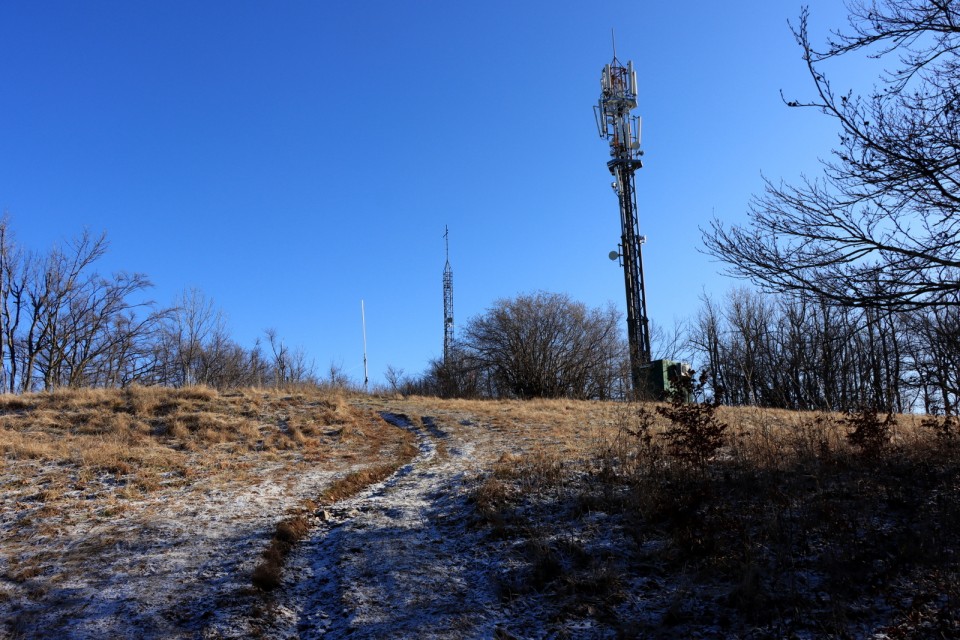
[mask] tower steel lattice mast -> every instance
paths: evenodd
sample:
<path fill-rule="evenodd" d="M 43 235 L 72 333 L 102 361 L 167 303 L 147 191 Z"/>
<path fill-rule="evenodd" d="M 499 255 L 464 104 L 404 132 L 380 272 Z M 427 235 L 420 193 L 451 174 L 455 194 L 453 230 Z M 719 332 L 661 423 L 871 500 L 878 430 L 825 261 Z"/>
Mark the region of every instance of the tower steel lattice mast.
<path fill-rule="evenodd" d="M 449 232 L 447 227 L 445 227 L 446 262 L 443 274 L 443 295 L 444 317 L 444 333 L 443 354 L 444 364 L 449 364 L 454 347 L 454 326 L 453 303 L 453 276 L 449 258 Z"/>
<path fill-rule="evenodd" d="M 637 80 L 632 61 L 623 66 L 617 58 L 615 51 L 612 62 L 603 68 L 601 79 L 601 97 L 594 110 L 600 136 L 609 141 L 611 158 L 607 165 L 614 178 L 612 186 L 619 200 L 622 235 L 619 254 L 615 252 L 611 254 L 612 259 L 620 258 L 624 271 L 627 311 L 627 322 L 632 383 L 635 396 L 645 387 L 644 367 L 651 359 L 650 336 L 646 304 L 641 247 L 645 240 L 639 233 L 639 229 L 634 172 L 642 166 L 640 144 L 640 117 L 631 115 L 631 110 L 637 107 Z"/>

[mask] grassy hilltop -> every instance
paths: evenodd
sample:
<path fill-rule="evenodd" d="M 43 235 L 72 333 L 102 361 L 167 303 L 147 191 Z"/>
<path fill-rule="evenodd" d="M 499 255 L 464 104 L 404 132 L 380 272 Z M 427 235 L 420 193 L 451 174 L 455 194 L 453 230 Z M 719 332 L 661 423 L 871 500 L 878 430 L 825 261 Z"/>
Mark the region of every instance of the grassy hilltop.
<path fill-rule="evenodd" d="M 418 455 L 410 432 L 386 423 L 380 412 L 409 417 L 417 436 L 434 440 L 442 465 L 461 455 L 459 479 L 468 495 L 465 531 L 481 536 L 494 600 L 489 606 L 504 612 L 503 635 L 529 626 L 520 610 L 534 611 L 545 635 L 587 623 L 603 637 L 743 636 L 956 637 L 960 630 L 960 445 L 955 424 L 916 416 L 851 416 L 726 407 L 685 417 L 670 416 L 666 405 L 557 400 L 481 401 L 369 396 L 304 388 L 288 390 L 249 389 L 223 393 L 207 388 L 62 391 L 0 398 L 0 432 L 3 550 L 0 559 L 0 605 L 13 622 L 12 638 L 45 622 L 51 608 L 64 606 L 62 592 L 79 581 L 109 581 L 122 557 L 128 575 L 173 562 L 161 541 L 216 560 L 228 549 L 243 556 L 229 568 L 231 594 L 260 603 L 250 615 L 268 620 L 273 590 L 282 586 L 285 558 L 340 500 L 385 477 Z M 677 439 L 684 420 L 723 426 L 721 445 L 698 456 L 681 455 L 698 441 Z M 190 587 L 202 599 L 206 583 L 197 577 Z M 444 435 L 460 437 L 457 453 Z M 871 428 L 884 436 L 870 441 Z"/>

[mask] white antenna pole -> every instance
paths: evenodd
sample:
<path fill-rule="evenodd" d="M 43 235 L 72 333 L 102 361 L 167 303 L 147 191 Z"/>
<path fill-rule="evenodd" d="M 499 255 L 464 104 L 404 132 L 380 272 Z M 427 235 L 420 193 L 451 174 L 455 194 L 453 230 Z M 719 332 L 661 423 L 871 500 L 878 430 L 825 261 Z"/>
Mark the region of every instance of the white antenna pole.
<path fill-rule="evenodd" d="M 364 376 L 364 390 L 367 391 L 368 381 L 367 347 L 365 324 L 365 312 L 364 301 L 361 299 L 361 313 L 362 319 L 363 341 L 363 354 Z"/>

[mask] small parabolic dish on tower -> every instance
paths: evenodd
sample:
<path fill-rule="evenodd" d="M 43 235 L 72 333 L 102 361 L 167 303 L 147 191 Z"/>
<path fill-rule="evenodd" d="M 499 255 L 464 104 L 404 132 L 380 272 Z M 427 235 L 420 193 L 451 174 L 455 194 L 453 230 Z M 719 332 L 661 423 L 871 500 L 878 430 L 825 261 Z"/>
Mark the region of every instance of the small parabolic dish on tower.
<path fill-rule="evenodd" d="M 613 261 L 616 261 L 620 256 L 619 252 L 617 251 L 611 251 L 608 255 L 609 259 Z"/>

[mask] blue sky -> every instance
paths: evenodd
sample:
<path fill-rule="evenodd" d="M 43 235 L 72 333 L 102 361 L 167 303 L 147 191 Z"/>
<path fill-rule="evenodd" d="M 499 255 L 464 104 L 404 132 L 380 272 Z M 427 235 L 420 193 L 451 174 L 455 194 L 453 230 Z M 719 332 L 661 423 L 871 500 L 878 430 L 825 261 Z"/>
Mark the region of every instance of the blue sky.
<path fill-rule="evenodd" d="M 790 0 L 710 2 L 345 2 L 33 2 L 13 0 L 0 4 L 0 201 L 21 243 L 39 252 L 84 230 L 107 233 L 111 248 L 100 269 L 146 272 L 156 285 L 150 296 L 167 305 L 185 288 L 198 287 L 225 312 L 234 337 L 247 347 L 270 326 L 290 345 L 302 345 L 323 371 L 331 362 L 362 379 L 361 299 L 365 300 L 371 379 L 378 381 L 389 364 L 416 375 L 442 351 L 443 230 L 449 225 L 457 328 L 500 298 L 538 290 L 563 292 L 590 305 L 624 304 L 622 271 L 606 257 L 619 239 L 619 215 L 606 164 L 609 148 L 596 132 L 592 109 L 599 96 L 599 71 L 612 58 L 611 27 L 616 31 L 617 56 L 638 68 L 645 166 L 636 176 L 651 320 L 666 327 L 695 315 L 702 292 L 721 295 L 736 283 L 717 274 L 721 266 L 700 253 L 700 231 L 712 216 L 743 223 L 750 196 L 762 190 L 762 177 L 792 180 L 815 171 L 837 138 L 831 123 L 811 110 L 789 109 L 779 96 L 808 98 L 811 86 L 786 20 L 796 21 L 801 4 Z M 837 0 L 810 0 L 811 29 L 818 43 L 846 20 Z"/>

